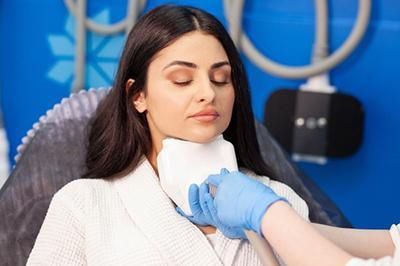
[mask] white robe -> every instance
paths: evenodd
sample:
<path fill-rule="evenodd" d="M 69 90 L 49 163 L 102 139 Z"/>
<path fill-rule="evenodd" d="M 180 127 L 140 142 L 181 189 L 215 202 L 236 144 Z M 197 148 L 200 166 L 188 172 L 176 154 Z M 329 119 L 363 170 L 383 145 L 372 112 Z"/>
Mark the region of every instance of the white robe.
<path fill-rule="evenodd" d="M 135 170 L 123 177 L 114 180 L 92 179 L 80 179 L 70 182 L 55 194 L 28 261 L 27 265 L 211 265 L 261 265 L 255 252 L 247 240 L 230 240 L 217 230 L 215 246 L 213 247 L 202 232 L 188 220 L 177 213 L 172 202 L 161 188 L 157 177 L 149 162 L 145 159 Z M 277 181 L 273 181 L 266 177 L 255 177 L 267 184 L 278 194 L 288 199 L 293 208 L 304 218 L 308 220 L 308 209 L 306 203 L 288 186 Z"/>

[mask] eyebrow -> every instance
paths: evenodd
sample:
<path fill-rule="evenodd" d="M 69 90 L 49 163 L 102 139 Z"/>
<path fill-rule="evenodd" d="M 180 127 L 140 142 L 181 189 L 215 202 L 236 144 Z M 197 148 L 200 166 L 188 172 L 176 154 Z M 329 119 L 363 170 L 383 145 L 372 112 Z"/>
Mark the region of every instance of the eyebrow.
<path fill-rule="evenodd" d="M 178 65 L 187 67 L 191 68 L 195 68 L 199 67 L 195 64 L 191 62 L 177 60 L 170 63 L 162 69 L 164 70 L 169 67 L 173 66 L 174 65 Z M 214 63 L 211 67 L 211 69 L 215 69 L 221 67 L 225 65 L 230 65 L 228 61 L 222 61 L 220 62 Z"/>

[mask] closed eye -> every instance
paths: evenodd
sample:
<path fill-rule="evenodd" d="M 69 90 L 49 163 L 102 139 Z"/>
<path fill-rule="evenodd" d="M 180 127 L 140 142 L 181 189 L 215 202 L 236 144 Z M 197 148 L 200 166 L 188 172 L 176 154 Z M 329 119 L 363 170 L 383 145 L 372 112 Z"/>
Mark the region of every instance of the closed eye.
<path fill-rule="evenodd" d="M 174 84 L 180 86 L 187 86 L 191 84 L 193 80 L 189 80 L 187 81 L 173 81 Z M 211 80 L 212 83 L 217 86 L 222 86 L 226 85 L 230 83 L 229 81 L 221 81 Z"/>
<path fill-rule="evenodd" d="M 226 85 L 230 83 L 229 81 L 221 81 L 211 80 L 212 83 L 218 86 L 222 86 Z"/>
<path fill-rule="evenodd" d="M 180 86 L 186 86 L 191 84 L 192 80 L 188 80 L 186 81 L 173 81 L 174 84 Z"/>

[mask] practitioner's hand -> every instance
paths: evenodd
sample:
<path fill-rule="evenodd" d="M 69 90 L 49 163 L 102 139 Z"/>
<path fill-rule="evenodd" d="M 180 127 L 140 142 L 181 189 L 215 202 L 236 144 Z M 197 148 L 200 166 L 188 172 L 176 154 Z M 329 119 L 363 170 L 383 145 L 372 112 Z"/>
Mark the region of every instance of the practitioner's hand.
<path fill-rule="evenodd" d="M 192 184 L 189 189 L 189 202 L 192 213 L 192 217 L 187 215 L 178 207 L 176 209 L 178 213 L 187 218 L 194 223 L 200 225 L 211 225 L 219 229 L 226 237 L 231 238 L 236 238 L 247 239 L 241 227 L 233 227 L 227 226 L 221 223 L 219 219 L 214 205 L 213 200 L 209 192 L 207 184 L 203 183 L 199 188 L 196 184 Z"/>
<path fill-rule="evenodd" d="M 214 204 L 217 211 L 217 215 L 220 221 L 225 225 L 231 227 L 239 227 L 254 231 L 261 235 L 261 221 L 268 208 L 274 203 L 280 200 L 287 200 L 277 195 L 269 187 L 258 181 L 240 172 L 236 171 L 231 173 L 224 168 L 219 175 L 210 175 L 206 182 L 218 188 L 214 200 Z"/>

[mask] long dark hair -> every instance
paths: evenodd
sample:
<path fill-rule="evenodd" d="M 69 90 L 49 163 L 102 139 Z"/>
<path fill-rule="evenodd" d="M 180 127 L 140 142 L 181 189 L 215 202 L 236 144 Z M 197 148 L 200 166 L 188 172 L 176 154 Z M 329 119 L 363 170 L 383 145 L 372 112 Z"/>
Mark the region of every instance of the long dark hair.
<path fill-rule="evenodd" d="M 223 134 L 225 139 L 229 141 L 234 145 L 239 167 L 246 168 L 259 175 L 266 175 L 274 179 L 277 179 L 271 168 L 264 163 L 258 146 L 247 78 L 241 59 L 229 35 L 222 24 L 212 15 L 197 8 L 171 5 L 163 5 L 152 10 L 140 18 L 129 34 L 122 55 L 113 88 L 99 106 L 92 122 L 88 140 L 88 148 L 86 161 L 87 171 L 83 177 L 90 178 L 107 178 L 114 177 L 132 170 L 149 154 L 152 146 L 148 124 L 144 114 L 138 113 L 133 105 L 133 98 L 139 91 L 145 91 L 148 67 L 154 55 L 180 37 L 185 34 L 197 30 L 213 36 L 222 44 L 230 61 L 232 82 L 235 90 L 235 98 L 232 116 L 229 126 Z M 133 85 L 126 91 L 125 87 L 128 79 L 135 79 Z"/>

